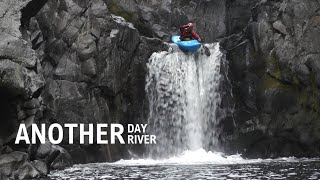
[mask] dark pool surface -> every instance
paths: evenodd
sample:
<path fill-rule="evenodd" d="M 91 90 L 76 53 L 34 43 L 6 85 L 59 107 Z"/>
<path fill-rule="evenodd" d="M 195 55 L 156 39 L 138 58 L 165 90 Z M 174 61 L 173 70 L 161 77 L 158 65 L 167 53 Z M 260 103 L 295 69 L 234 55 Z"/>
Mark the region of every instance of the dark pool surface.
<path fill-rule="evenodd" d="M 76 165 L 62 171 L 54 171 L 48 176 L 54 179 L 223 179 L 221 180 L 228 179 L 320 179 L 320 160 L 296 159 L 294 160 L 261 160 L 260 162 L 249 164 L 227 164 L 229 165 L 202 164 L 184 165 L 178 164 L 164 165 L 166 164 L 150 165 L 134 165 L 102 163 L 102 164 L 97 163 L 93 164 Z"/>

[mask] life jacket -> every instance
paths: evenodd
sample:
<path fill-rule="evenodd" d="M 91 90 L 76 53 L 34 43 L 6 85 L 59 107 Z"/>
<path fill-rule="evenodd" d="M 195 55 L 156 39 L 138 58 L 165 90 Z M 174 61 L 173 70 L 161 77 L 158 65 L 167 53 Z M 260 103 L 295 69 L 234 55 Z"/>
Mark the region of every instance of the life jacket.
<path fill-rule="evenodd" d="M 180 28 L 181 36 L 180 34 L 180 39 L 183 40 L 189 40 L 196 39 L 198 40 L 200 38 L 198 34 L 197 34 L 193 31 L 193 27 L 188 24 L 189 25 L 185 25 Z"/>

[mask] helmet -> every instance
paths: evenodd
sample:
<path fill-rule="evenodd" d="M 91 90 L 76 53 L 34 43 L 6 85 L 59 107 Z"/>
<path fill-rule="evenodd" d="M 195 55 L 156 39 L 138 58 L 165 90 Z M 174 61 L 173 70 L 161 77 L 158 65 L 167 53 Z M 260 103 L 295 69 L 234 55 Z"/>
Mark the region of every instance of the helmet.
<path fill-rule="evenodd" d="M 188 23 L 187 26 L 191 29 L 193 29 L 193 23 Z"/>

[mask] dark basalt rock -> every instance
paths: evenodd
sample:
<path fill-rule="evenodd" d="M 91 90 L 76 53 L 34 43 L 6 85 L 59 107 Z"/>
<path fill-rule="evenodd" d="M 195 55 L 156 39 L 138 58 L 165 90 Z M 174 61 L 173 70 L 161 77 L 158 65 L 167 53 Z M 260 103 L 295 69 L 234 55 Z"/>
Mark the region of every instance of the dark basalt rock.
<path fill-rule="evenodd" d="M 197 1 L 193 0 L 179 1 L 167 1 L 169 0 L 161 1 L 133 1 L 129 3 L 123 0 L 104 0 L 106 3 L 110 12 L 117 15 L 124 17 L 127 21 L 132 22 L 142 35 L 149 37 L 157 37 L 169 43 L 171 35 L 179 34 L 179 28 L 184 24 L 191 22 L 196 22 L 196 31 L 200 34 L 203 41 L 207 43 L 216 41 L 217 39 L 237 33 L 246 26 L 251 15 L 251 9 L 259 0 L 222 0 L 218 1 L 210 0 Z"/>
<path fill-rule="evenodd" d="M 73 164 L 72 158 L 68 152 L 63 148 L 55 145 L 51 148 L 55 151 L 59 151 L 58 156 L 55 157 L 52 163 L 49 162 L 51 170 L 52 169 L 63 169 L 63 168 L 72 166 Z"/>
<path fill-rule="evenodd" d="M 229 152 L 239 151 L 250 157 L 307 156 L 318 155 L 320 150 L 318 144 L 320 137 L 317 132 L 319 131 L 319 106 L 318 57 L 318 49 L 319 39 L 315 38 L 320 33 L 318 27 L 319 1 L 260 1 L 253 9 L 252 18 L 247 27 L 240 33 L 223 40 L 222 45 L 227 51 L 227 58 L 230 63 L 229 77 L 233 85 L 233 105 L 234 109 L 233 124 L 227 123 L 221 125 L 229 131 L 220 136 L 222 143 Z"/>
<path fill-rule="evenodd" d="M 49 125 L 53 123 L 123 123 L 145 123 L 147 115 L 147 104 L 145 90 L 146 63 L 152 53 L 169 49 L 164 41 L 169 42 L 171 34 L 177 34 L 181 25 L 196 19 L 196 29 L 205 43 L 219 40 L 228 61 L 222 63 L 223 81 L 220 86 L 222 101 L 218 114 L 220 121 L 218 130 L 220 146 L 230 153 L 240 152 L 252 157 L 303 156 L 313 156 L 319 154 L 319 106 L 320 68 L 319 60 L 320 42 L 318 38 L 320 21 L 319 2 L 315 0 L 306 1 L 238 0 L 175 1 L 75 0 L 51 0 L 45 1 L 4 1 L 0 8 L 5 13 L 0 15 L 0 115 L 1 119 L 0 136 L 1 159 L 7 159 L 8 168 L 0 167 L 1 177 L 30 178 L 45 175 L 50 168 L 60 169 L 78 163 L 113 161 L 129 156 L 128 148 L 136 154 L 141 154 L 144 147 L 134 146 L 106 145 L 68 144 L 68 133 L 65 134 L 61 147 L 49 143 L 30 146 L 22 143 L 17 146 L 13 143 L 19 123 L 26 123 L 28 127 L 33 123 Z M 79 133 L 74 131 L 74 142 L 79 142 Z"/>
<path fill-rule="evenodd" d="M 32 161 L 31 164 L 39 171 L 40 175 L 47 175 L 49 171 L 47 164 L 43 161 L 39 160 L 34 160 L 36 161 Z"/>
<path fill-rule="evenodd" d="M 40 177 L 39 171 L 28 161 L 29 157 L 30 156 L 26 153 L 16 151 L 8 154 L 1 155 L 0 158 L 0 175 L 1 179 L 7 177 L 11 177 L 17 179 L 33 178 Z"/>
<path fill-rule="evenodd" d="M 16 179 L 25 179 L 38 178 L 40 177 L 40 173 L 30 162 L 26 161 L 21 165 L 20 165 L 18 169 L 15 172 L 14 171 L 12 176 Z"/>
<path fill-rule="evenodd" d="M 110 14 L 104 2 L 99 0 L 90 1 L 48 1 L 42 4 L 24 2 L 14 3 L 10 6 L 0 6 L 6 14 L 0 17 L 1 29 L 0 59 L 1 85 L 0 94 L 2 98 L 0 116 L 4 118 L 0 138 L 0 145 L 6 144 L 15 150 L 28 152 L 31 158 L 20 160 L 13 168 L 0 175 L 4 177 L 9 176 L 19 178 L 34 178 L 48 173 L 48 168 L 55 169 L 60 169 L 76 163 L 84 163 L 120 159 L 128 152 L 122 147 L 114 146 L 64 145 L 65 149 L 48 143 L 41 145 L 33 145 L 29 146 L 24 144 L 14 145 L 13 142 L 19 123 L 24 122 L 28 127 L 33 123 L 44 123 L 48 124 L 55 123 L 107 123 L 116 122 L 126 124 L 144 116 L 143 109 L 145 107 L 144 90 L 145 63 L 152 52 L 167 48 L 160 40 L 142 38 L 132 24 L 128 23 L 121 17 Z M 2 156 L 6 156 L 10 148 L 2 147 Z M 79 135 L 75 132 L 74 141 L 79 143 Z M 22 18 L 20 11 L 23 7 Z M 67 143 L 68 136 L 64 136 Z M 78 157 L 77 152 L 81 152 Z M 20 22 L 22 25 L 19 30 Z M 34 10 L 40 11 L 35 13 Z M 8 22 L 12 22 L 9 26 Z"/>

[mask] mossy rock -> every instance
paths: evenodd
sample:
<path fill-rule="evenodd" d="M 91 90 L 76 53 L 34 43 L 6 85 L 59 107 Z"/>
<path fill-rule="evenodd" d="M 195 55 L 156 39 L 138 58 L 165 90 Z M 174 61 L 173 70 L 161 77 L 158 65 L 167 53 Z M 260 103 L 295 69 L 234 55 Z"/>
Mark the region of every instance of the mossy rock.
<path fill-rule="evenodd" d="M 135 17 L 134 13 L 131 13 L 124 11 L 124 9 L 119 6 L 115 0 L 111 0 L 109 4 L 108 2 L 108 8 L 111 13 L 117 16 L 119 16 L 123 17 L 126 21 L 131 22 L 133 22 L 135 18 L 133 17 Z"/>
<path fill-rule="evenodd" d="M 273 49 L 270 53 L 270 54 L 267 60 L 267 65 L 268 73 L 277 79 L 281 79 L 282 75 L 280 66 L 278 57 L 277 57 L 275 52 Z"/>
<path fill-rule="evenodd" d="M 295 91 L 295 88 L 289 85 L 283 83 L 277 79 L 276 79 L 272 77 L 268 74 L 266 74 L 262 77 L 261 81 L 260 90 L 273 89 L 278 89 L 282 91 L 291 92 Z"/>
<path fill-rule="evenodd" d="M 311 75 L 310 78 L 310 86 L 306 87 L 302 86 L 300 89 L 299 95 L 298 99 L 300 104 L 301 104 L 302 108 L 306 109 L 310 109 L 319 114 L 320 114 L 319 90 L 315 79 L 315 75 Z"/>
<path fill-rule="evenodd" d="M 117 16 L 121 16 L 122 17 L 127 21 L 133 24 L 138 30 L 141 34 L 148 37 L 152 37 L 152 34 L 151 27 L 148 27 L 148 25 L 144 23 L 140 20 L 139 15 L 138 13 L 133 13 L 125 11 L 123 8 L 118 5 L 116 0 L 110 0 L 108 4 L 108 8 L 110 12 L 111 13 Z"/>

